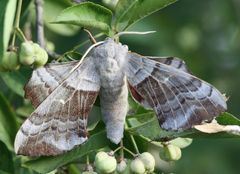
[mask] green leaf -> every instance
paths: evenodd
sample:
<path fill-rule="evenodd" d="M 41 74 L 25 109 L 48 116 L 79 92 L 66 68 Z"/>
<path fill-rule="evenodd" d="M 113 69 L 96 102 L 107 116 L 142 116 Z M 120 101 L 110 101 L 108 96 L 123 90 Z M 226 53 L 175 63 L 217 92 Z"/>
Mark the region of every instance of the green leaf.
<path fill-rule="evenodd" d="M 76 164 L 70 164 L 68 167 L 69 174 L 81 174 L 80 170 L 79 169 Z"/>
<path fill-rule="evenodd" d="M 148 113 L 144 114 L 140 114 L 131 117 L 127 120 L 131 127 L 126 130 L 131 134 L 137 135 L 139 136 L 143 136 L 152 140 L 159 140 L 161 141 L 168 140 L 179 137 L 198 138 L 240 138 L 240 136 L 233 133 L 228 133 L 224 132 L 214 133 L 210 134 L 201 132 L 195 129 L 191 129 L 184 131 L 168 131 L 161 129 L 158 123 L 156 116 L 152 116 L 155 114 L 153 113 Z M 240 120 L 228 113 L 223 113 L 222 115 L 217 118 L 218 119 L 222 121 L 218 123 L 220 124 L 230 124 L 234 123 L 234 125 L 239 125 L 240 121 Z M 148 120 L 149 121 L 144 121 L 144 120 Z"/>
<path fill-rule="evenodd" d="M 16 110 L 16 114 L 20 116 L 25 117 L 27 118 L 29 115 L 30 117 L 30 115 L 34 110 L 33 106 L 31 106 L 33 105 L 29 103 L 24 105 L 23 105 L 17 108 Z"/>
<path fill-rule="evenodd" d="M 3 95 L 0 92 L 0 141 L 4 142 L 6 146 L 7 146 L 9 150 L 13 150 L 13 143 L 15 138 L 16 132 L 17 134 L 18 127 L 15 114 L 12 109 L 10 105 Z"/>
<path fill-rule="evenodd" d="M 129 95 L 128 100 L 129 105 L 129 109 L 128 113 L 133 114 L 131 113 L 138 114 L 149 112 L 153 112 L 152 111 L 151 109 L 147 109 L 145 108 L 141 105 L 136 102 L 131 95 Z"/>
<path fill-rule="evenodd" d="M 219 124 L 224 125 L 239 125 L 240 127 L 240 120 L 231 114 L 226 112 L 224 113 L 218 117 L 216 119 Z"/>
<path fill-rule="evenodd" d="M 67 24 L 71 24 L 76 25 L 87 28 L 96 28 L 101 30 L 107 33 L 110 29 L 112 17 L 112 12 L 108 9 L 102 6 L 89 2 L 84 2 L 86 3 L 81 3 L 78 5 L 73 6 L 66 9 L 62 11 L 53 23 Z"/>
<path fill-rule="evenodd" d="M 156 118 L 154 113 L 145 113 L 147 114 L 142 114 L 136 115 L 128 120 L 129 125 L 130 123 L 131 128 L 127 129 L 127 133 L 128 132 L 132 134 L 143 136 L 152 140 L 168 137 L 170 135 L 172 135 L 171 132 L 165 131 L 161 129 Z M 140 120 L 149 120 L 144 122 L 143 122 Z M 133 122 L 133 119 L 137 119 L 135 120 Z M 149 131 L 150 130 L 152 131 Z"/>
<path fill-rule="evenodd" d="M 0 73 L 0 75 L 3 80 L 8 87 L 14 92 L 19 95 L 23 97 L 24 95 L 24 89 L 23 91 L 24 86 L 27 81 L 27 77 L 22 72 L 18 71 L 14 71 L 12 72 L 8 72 Z"/>
<path fill-rule="evenodd" d="M 184 138 L 178 137 L 178 138 L 171 140 L 169 143 L 173 145 L 177 146 L 182 149 L 182 148 L 186 148 L 187 147 L 192 143 L 192 139 L 190 138 Z"/>
<path fill-rule="evenodd" d="M 62 155 L 57 156 L 53 157 L 41 157 L 35 160 L 32 160 L 25 163 L 24 166 L 28 167 L 40 173 L 46 173 L 51 171 L 59 167 L 67 164 L 68 163 L 78 159 L 89 153 L 93 151 L 95 151 L 108 145 L 109 141 L 106 136 L 106 135 L 105 131 L 101 131 L 91 136 L 87 142 L 83 144 L 69 152 Z"/>
<path fill-rule="evenodd" d="M 11 174 L 2 170 L 0 170 L 0 174 Z"/>
<path fill-rule="evenodd" d="M 12 173 L 19 174 L 40 174 L 30 169 L 22 167 L 23 160 L 24 161 L 29 157 L 26 157 L 14 156 L 14 167 L 15 171 Z"/>
<path fill-rule="evenodd" d="M 118 32 L 124 30 L 132 24 L 145 17 L 169 5 L 177 1 L 178 0 L 119 0 L 115 10 L 115 19 L 114 26 Z"/>
<path fill-rule="evenodd" d="M 1 0 L 0 3 L 0 40 L 0 63 L 3 56 L 3 54 L 7 49 L 9 42 L 10 36 L 13 26 L 14 17 L 16 9 L 17 0 Z"/>
<path fill-rule="evenodd" d="M 0 169 L 4 171 L 4 172 L 13 173 L 14 173 L 14 169 L 12 157 L 12 153 L 8 150 L 4 143 L 0 142 L 0 152 L 1 156 L 0 161 Z M 2 173 L 0 170 L 0 174 Z"/>
<path fill-rule="evenodd" d="M 90 131 L 94 129 L 97 125 L 101 119 L 101 111 L 100 107 L 96 106 L 92 106 L 94 107 L 92 108 L 90 113 L 88 117 L 88 123 L 87 130 Z"/>

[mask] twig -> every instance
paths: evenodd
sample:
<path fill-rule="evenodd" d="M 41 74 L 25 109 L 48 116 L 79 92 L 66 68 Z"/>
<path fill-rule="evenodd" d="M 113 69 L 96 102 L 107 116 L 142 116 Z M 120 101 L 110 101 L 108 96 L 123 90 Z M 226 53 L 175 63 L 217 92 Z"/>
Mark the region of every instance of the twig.
<path fill-rule="evenodd" d="M 50 51 L 50 50 L 46 48 L 46 45 L 44 37 L 44 31 L 43 14 L 43 0 L 35 0 L 36 17 L 36 21 L 37 35 L 37 41 L 39 45 L 47 51 L 48 55 L 55 59 L 56 59 L 61 56 L 53 51 Z"/>
<path fill-rule="evenodd" d="M 54 59 L 58 59 L 61 55 L 57 53 L 46 48 L 46 50 L 49 56 L 53 58 Z"/>
<path fill-rule="evenodd" d="M 17 5 L 17 9 L 16 14 L 14 28 L 13 35 L 11 44 L 11 48 L 14 48 L 16 36 L 16 28 L 19 28 L 20 18 L 22 4 L 22 0 L 19 0 Z"/>
<path fill-rule="evenodd" d="M 90 41 L 88 40 L 84 41 L 84 42 L 80 44 L 75 46 L 72 50 L 74 51 L 85 45 Z M 96 35 L 95 34 L 94 38 L 98 38 L 104 35 L 103 33 L 100 33 Z"/>
<path fill-rule="evenodd" d="M 36 17 L 36 21 L 37 35 L 37 41 L 42 48 L 45 48 L 44 33 L 43 18 L 43 0 L 35 0 Z"/>
<path fill-rule="evenodd" d="M 24 33 L 26 38 L 28 39 L 26 40 L 32 40 L 31 26 L 31 22 L 28 22 L 31 20 L 29 20 L 24 24 L 23 33 Z"/>
<path fill-rule="evenodd" d="M 124 148 L 123 144 L 123 140 L 121 140 L 120 145 L 121 149 L 120 150 L 120 161 L 123 160 L 124 160 L 124 151 L 123 146 Z"/>
<path fill-rule="evenodd" d="M 97 43 L 96 42 L 96 41 L 90 31 L 86 29 L 84 29 L 85 33 L 86 31 L 88 35 L 90 40 L 92 43 L 93 44 Z"/>

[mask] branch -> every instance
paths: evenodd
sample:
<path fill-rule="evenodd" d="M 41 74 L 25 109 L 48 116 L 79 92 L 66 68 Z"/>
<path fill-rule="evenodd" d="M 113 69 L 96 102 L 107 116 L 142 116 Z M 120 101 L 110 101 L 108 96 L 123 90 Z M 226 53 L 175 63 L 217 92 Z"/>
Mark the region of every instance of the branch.
<path fill-rule="evenodd" d="M 37 41 L 42 48 L 45 48 L 44 33 L 43 18 L 43 0 L 35 0 L 36 17 L 36 21 L 37 35 Z"/>
<path fill-rule="evenodd" d="M 57 53 L 46 48 L 46 50 L 49 56 L 53 58 L 54 59 L 58 59 L 61 55 Z"/>

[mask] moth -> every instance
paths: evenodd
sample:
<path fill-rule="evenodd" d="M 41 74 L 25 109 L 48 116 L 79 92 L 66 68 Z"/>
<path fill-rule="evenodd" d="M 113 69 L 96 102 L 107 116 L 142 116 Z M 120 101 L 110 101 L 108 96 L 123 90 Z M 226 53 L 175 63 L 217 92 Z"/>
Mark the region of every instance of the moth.
<path fill-rule="evenodd" d="M 107 38 L 104 42 L 93 48 L 81 64 L 77 61 L 73 61 L 65 63 L 51 63 L 43 67 L 34 70 L 31 78 L 25 87 L 25 97 L 30 100 L 35 109 L 34 111 L 22 125 L 16 136 L 15 143 L 15 150 L 17 154 L 29 156 L 42 156 L 57 155 L 66 152 L 87 141 L 88 137 L 87 127 L 88 115 L 98 95 L 99 95 L 103 120 L 106 126 L 107 137 L 114 143 L 118 144 L 123 136 L 124 124 L 128 109 L 128 91 L 137 102 L 145 107 L 152 108 L 155 112 L 159 122 L 160 127 L 167 130 L 175 130 L 179 131 L 188 129 L 205 121 L 210 121 L 221 113 L 227 109 L 226 101 L 223 95 L 215 88 L 209 84 L 192 75 L 182 60 L 174 57 L 153 57 L 143 56 L 129 51 L 127 46 L 120 43 L 116 43 L 113 39 Z"/>

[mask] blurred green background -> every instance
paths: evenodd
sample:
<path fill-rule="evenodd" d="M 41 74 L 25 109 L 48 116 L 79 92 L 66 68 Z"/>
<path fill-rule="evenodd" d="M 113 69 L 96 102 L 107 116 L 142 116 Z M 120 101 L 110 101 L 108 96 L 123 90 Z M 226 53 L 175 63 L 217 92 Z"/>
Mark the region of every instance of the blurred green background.
<path fill-rule="evenodd" d="M 121 37 L 121 42 L 128 45 L 130 50 L 144 55 L 155 56 L 175 56 L 184 59 L 189 67 L 196 76 L 207 81 L 215 86 L 229 98 L 228 105 L 228 111 L 234 115 L 240 117 L 240 111 L 239 102 L 240 94 L 239 90 L 240 84 L 240 0 L 204 0 L 200 1 L 188 0 L 179 0 L 179 1 L 158 12 L 151 15 L 129 28 L 132 31 L 146 31 L 153 30 L 157 31 L 156 33 L 142 36 L 130 35 Z M 240 139 L 194 139 L 192 145 L 182 151 L 183 155 L 180 161 L 176 161 L 174 173 L 191 174 L 237 174 L 240 170 Z M 51 25 L 46 22 L 46 38 L 54 44 L 56 53 L 63 53 L 76 45 L 76 44 L 81 43 L 87 39 L 86 34 L 71 26 Z M 67 1 L 45 0 L 45 21 L 48 22 L 54 19 L 63 6 L 68 6 Z M 0 82 L 1 91 L 9 100 L 12 105 L 16 108 L 24 103 L 21 97 L 11 92 L 2 80 Z M 22 23 L 27 20 L 33 20 L 34 16 L 29 19 L 28 15 L 35 8 L 32 6 L 28 7 L 29 0 L 26 0 L 24 5 Z M 29 68 L 20 70 L 29 72 Z M 35 40 L 35 36 L 28 35 Z M 96 0 L 97 3 L 102 3 Z M 23 28 L 28 26 L 24 25 Z"/>

